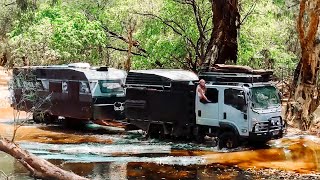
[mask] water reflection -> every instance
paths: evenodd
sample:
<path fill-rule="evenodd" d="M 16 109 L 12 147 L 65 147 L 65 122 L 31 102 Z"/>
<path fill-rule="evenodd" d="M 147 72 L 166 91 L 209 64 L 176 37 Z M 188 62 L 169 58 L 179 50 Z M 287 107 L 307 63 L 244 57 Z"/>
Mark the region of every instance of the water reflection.
<path fill-rule="evenodd" d="M 24 142 L 20 142 L 21 146 L 40 157 L 44 158 L 61 167 L 91 179 L 108 179 L 112 180 L 133 179 L 237 179 L 256 179 L 255 175 L 245 170 L 248 168 L 269 168 L 294 171 L 301 173 L 320 173 L 320 139 L 313 136 L 296 136 L 270 142 L 270 148 L 266 149 L 254 149 L 250 150 L 244 149 L 235 152 L 221 151 L 204 146 L 186 143 L 187 144 L 147 141 L 138 141 L 134 138 L 131 142 L 126 139 L 113 140 L 113 144 L 88 143 L 76 144 L 53 144 Z M 27 176 L 28 172 L 16 161 L 12 157 L 0 152 L 0 170 L 4 171 L 7 175 L 21 179 L 32 179 Z"/>
<path fill-rule="evenodd" d="M 212 179 L 244 179 L 244 177 L 253 176 L 248 173 L 243 173 L 243 171 L 239 169 L 234 169 L 216 165 L 214 166 L 200 166 L 192 165 L 188 166 L 172 165 L 166 165 L 162 164 L 138 162 L 138 163 L 133 162 L 127 163 L 112 162 L 104 163 L 67 163 L 61 160 L 50 160 L 50 162 L 59 166 L 64 169 L 94 180 L 126 180 L 143 179 L 147 180 L 158 179 L 197 179 L 201 180 Z M 27 170 L 11 157 L 1 158 L 1 164 L 0 169 L 6 173 L 9 177 L 9 179 L 30 180 L 34 178 L 29 177 Z M 6 178 L 0 176 L 1 180 Z M 0 154 L 2 156 L 5 154 Z"/>
<path fill-rule="evenodd" d="M 34 178 L 29 177 L 29 172 L 18 162 L 12 157 L 2 152 L 0 152 L 0 170 L 4 173 L 0 173 L 0 180 L 3 180 L 8 178 L 10 179 L 27 180 L 31 180 Z"/>

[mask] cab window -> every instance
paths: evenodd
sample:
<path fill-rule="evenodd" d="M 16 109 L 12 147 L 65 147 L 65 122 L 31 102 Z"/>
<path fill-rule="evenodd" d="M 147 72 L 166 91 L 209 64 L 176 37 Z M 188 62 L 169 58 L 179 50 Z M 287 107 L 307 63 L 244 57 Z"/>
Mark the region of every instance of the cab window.
<path fill-rule="evenodd" d="M 231 106 L 241 111 L 245 111 L 246 109 L 246 105 L 244 96 L 244 92 L 242 90 L 234 89 L 225 89 L 224 92 L 224 104 L 227 105 Z"/>
<path fill-rule="evenodd" d="M 206 98 L 207 96 L 208 100 L 212 101 L 209 103 L 218 103 L 218 97 L 219 91 L 215 88 L 208 88 L 206 94 Z"/>

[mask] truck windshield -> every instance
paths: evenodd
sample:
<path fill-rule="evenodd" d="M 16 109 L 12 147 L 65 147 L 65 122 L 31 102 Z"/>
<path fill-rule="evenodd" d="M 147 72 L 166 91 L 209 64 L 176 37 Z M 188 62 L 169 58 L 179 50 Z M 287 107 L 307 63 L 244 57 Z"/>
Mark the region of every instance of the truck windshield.
<path fill-rule="evenodd" d="M 121 85 L 121 84 L 120 80 L 99 80 L 99 84 L 101 92 L 103 93 L 118 94 L 122 94 L 124 93 L 124 89 Z"/>
<path fill-rule="evenodd" d="M 277 107 L 280 105 L 280 99 L 277 91 L 275 87 L 271 86 L 264 86 L 262 87 L 253 87 L 252 90 L 252 107 L 255 109 L 266 109 L 270 108 Z"/>

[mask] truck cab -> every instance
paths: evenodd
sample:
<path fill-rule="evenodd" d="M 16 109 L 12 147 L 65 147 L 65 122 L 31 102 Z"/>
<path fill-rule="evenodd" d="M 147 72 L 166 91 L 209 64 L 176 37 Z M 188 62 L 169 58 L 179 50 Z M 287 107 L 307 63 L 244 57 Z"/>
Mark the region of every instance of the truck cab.
<path fill-rule="evenodd" d="M 200 131 L 206 131 L 202 135 L 214 132 L 214 135 L 219 137 L 220 146 L 235 147 L 242 141 L 259 142 L 263 143 L 271 139 L 281 138 L 285 132 L 285 122 L 281 116 L 281 101 L 280 94 L 276 87 L 270 83 L 267 79 L 258 79 L 262 75 L 257 75 L 242 73 L 204 73 L 200 78 L 207 79 L 206 88 L 206 95 L 210 102 L 205 103 L 201 102 L 197 93 L 195 99 L 196 119 L 196 123 Z"/>

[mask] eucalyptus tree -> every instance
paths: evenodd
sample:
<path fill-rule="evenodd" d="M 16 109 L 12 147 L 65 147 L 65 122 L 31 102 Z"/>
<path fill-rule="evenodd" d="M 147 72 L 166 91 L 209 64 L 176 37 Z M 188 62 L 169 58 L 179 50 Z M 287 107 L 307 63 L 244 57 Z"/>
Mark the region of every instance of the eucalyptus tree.
<path fill-rule="evenodd" d="M 314 117 L 313 112 L 317 109 L 320 104 L 320 93 L 319 80 L 318 73 L 319 75 L 320 55 L 320 30 L 319 26 L 320 22 L 320 0 L 300 0 L 300 9 L 299 14 L 297 20 L 297 27 L 301 49 L 301 58 L 298 64 L 296 71 L 296 78 L 293 84 L 294 90 L 290 97 L 292 101 L 288 103 L 287 110 L 287 118 L 292 121 L 297 123 L 300 128 L 304 130 L 309 129 L 314 122 Z"/>
<path fill-rule="evenodd" d="M 150 27 L 150 25 L 146 23 L 146 32 L 142 33 L 142 36 L 151 35 L 154 33 L 162 32 L 167 35 L 163 35 L 162 38 L 167 39 L 169 42 L 159 39 L 159 43 L 163 43 L 163 52 L 172 51 L 171 55 L 159 57 L 163 53 L 158 50 L 156 51 L 159 53 L 158 60 L 153 60 L 158 66 L 162 66 L 169 61 L 162 58 L 170 59 L 177 62 L 169 63 L 173 66 L 179 64 L 194 71 L 198 71 L 201 66 L 206 69 L 210 68 L 213 63 L 225 63 L 229 60 L 236 64 L 238 48 L 237 40 L 238 30 L 240 27 L 240 16 L 238 6 L 238 0 L 212 0 L 208 1 L 202 0 L 163 0 L 163 6 L 159 14 L 137 12 L 136 14 L 149 17 L 156 21 L 151 21 L 154 27 Z M 156 49 L 159 48 L 158 41 L 145 39 L 146 43 L 152 43 Z"/>

